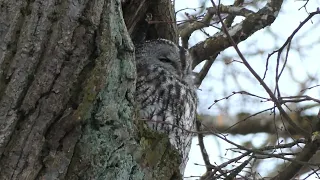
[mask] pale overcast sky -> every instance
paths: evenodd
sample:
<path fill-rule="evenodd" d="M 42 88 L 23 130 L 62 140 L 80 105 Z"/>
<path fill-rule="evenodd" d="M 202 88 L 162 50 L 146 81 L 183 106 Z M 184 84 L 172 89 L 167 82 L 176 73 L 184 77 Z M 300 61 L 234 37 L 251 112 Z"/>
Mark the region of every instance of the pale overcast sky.
<path fill-rule="evenodd" d="M 236 71 L 240 73 L 247 73 L 248 71 L 241 63 L 232 63 L 226 66 L 219 55 L 217 60 L 213 65 L 207 77 L 204 81 L 198 94 L 200 102 L 199 107 L 199 113 L 218 115 L 222 113 L 218 106 L 227 106 L 232 106 L 231 110 L 227 113 L 235 114 L 242 111 L 255 112 L 271 107 L 272 103 L 260 103 L 258 99 L 253 99 L 246 104 L 241 101 L 243 97 L 239 96 L 232 97 L 227 101 L 220 101 L 219 105 L 208 109 L 215 99 L 219 99 L 236 91 L 245 90 L 268 98 L 268 96 L 256 80 L 248 80 L 252 77 L 240 76 L 238 77 L 241 90 L 236 84 L 232 77 L 225 78 L 223 73 Z M 252 56 L 246 58 L 255 70 L 262 76 L 265 70 L 265 64 L 268 53 L 270 53 L 285 42 L 287 38 L 293 31 L 308 15 L 304 9 L 298 10 L 306 1 L 285 1 L 281 12 L 276 20 L 271 26 L 271 28 L 266 28 L 256 33 L 244 42 L 239 44 L 239 48 L 244 54 L 257 51 L 257 49 L 266 51 L 266 54 L 259 54 Z M 307 78 L 307 73 L 313 76 L 320 77 L 320 61 L 319 57 L 320 47 L 320 14 L 306 24 L 295 37 L 303 36 L 303 38 L 296 38 L 300 41 L 293 40 L 292 47 L 299 47 L 303 53 L 299 55 L 297 52 L 291 51 L 288 58 L 288 62 L 295 73 L 291 74 L 286 70 L 281 78 L 280 87 L 284 96 L 296 95 L 300 88 L 298 84 L 292 80 L 292 76 L 299 81 L 303 81 Z M 227 159 L 223 157 L 232 158 L 232 153 L 225 154 L 225 149 L 232 147 L 225 142 L 217 139 L 213 136 L 205 137 L 206 147 L 212 162 L 219 164 Z M 193 163 L 204 164 L 201 155 L 196 138 L 194 138 L 189 160 L 186 170 L 185 176 L 201 176 L 205 171 L 205 167 Z M 230 140 L 240 144 L 244 141 L 252 139 L 254 145 L 258 145 L 266 140 L 267 135 L 260 133 L 260 134 L 241 136 L 229 136 Z M 191 0 L 187 1 L 183 0 L 176 0 L 176 10 L 199 7 L 199 1 Z M 266 81 L 270 86 L 274 85 L 274 75 L 276 54 L 270 60 Z M 191 46 L 205 38 L 203 34 L 198 32 L 192 35 L 189 42 Z M 320 87 L 306 91 L 306 94 L 318 99 L 320 98 Z M 309 12 L 315 11 L 317 7 L 320 7 L 320 0 L 309 1 L 308 8 Z M 239 59 L 232 47 L 221 53 L 233 59 Z M 267 175 L 268 171 L 272 170 L 275 161 L 273 161 L 262 169 L 258 169 L 261 175 Z M 270 35 L 269 30 L 280 36 L 276 40 Z M 211 35 L 216 32 L 216 28 L 206 28 Z M 177 20 L 183 20 L 183 11 L 177 15 Z M 308 113 L 315 114 L 319 107 L 308 111 Z M 308 87 L 320 84 L 319 80 L 308 85 Z M 233 0 L 222 1 L 223 4 L 232 4 Z M 238 22 L 242 19 L 238 17 Z M 190 179 L 198 179 L 196 178 L 187 178 Z M 195 70 L 199 70 L 198 66 Z M 210 5 L 209 0 L 207 5 Z"/>

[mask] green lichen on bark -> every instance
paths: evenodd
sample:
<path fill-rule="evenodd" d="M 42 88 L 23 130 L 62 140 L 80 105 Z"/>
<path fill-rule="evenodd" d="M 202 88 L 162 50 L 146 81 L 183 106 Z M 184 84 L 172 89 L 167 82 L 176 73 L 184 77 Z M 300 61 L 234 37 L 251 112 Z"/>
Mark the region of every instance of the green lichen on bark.
<path fill-rule="evenodd" d="M 134 59 L 134 48 L 123 21 L 121 6 L 120 0 L 70 1 L 42 1 L 36 2 L 31 1 L 18 3 L 4 2 L 2 8 L 8 6 L 10 11 L 0 11 L 1 16 L 0 21 L 9 25 L 3 31 L 4 36 L 0 38 L 4 48 L 0 65 L 1 131 L 0 153 L 4 154 L 1 158 L 1 179 L 133 179 L 138 180 L 153 177 L 160 179 L 168 179 L 173 176 L 165 176 L 165 171 L 160 171 L 140 166 L 145 162 L 159 168 L 162 164 L 167 165 L 161 169 L 173 167 L 168 164 L 170 159 L 159 163 L 155 153 L 148 148 L 152 144 L 152 139 L 142 138 L 146 140 L 140 142 L 133 121 L 134 94 L 136 73 Z M 162 158 L 168 156 L 161 144 L 167 145 L 168 141 L 162 138 L 159 149 L 154 151 L 162 154 Z"/>
<path fill-rule="evenodd" d="M 95 61 L 95 66 L 90 77 L 86 83 L 83 103 L 79 107 L 79 117 L 84 117 L 85 127 L 84 125 L 82 136 L 77 144 L 75 152 L 67 175 L 67 179 L 78 179 L 78 177 L 85 179 L 143 179 L 144 175 L 133 158 L 132 153 L 138 146 L 134 138 L 132 122 L 133 106 L 131 97 L 133 97 L 134 89 L 135 69 L 133 45 L 126 30 L 123 20 L 119 1 L 111 1 L 104 3 L 104 11 L 101 18 L 101 29 L 102 29 L 98 43 L 100 53 L 98 58 Z"/>
<path fill-rule="evenodd" d="M 139 151 L 139 158 L 137 161 L 144 169 L 146 179 L 153 179 L 157 180 L 168 179 L 182 179 L 182 177 L 179 170 L 179 166 L 181 162 L 181 158 L 178 152 L 170 143 L 169 139 L 167 135 L 153 130 L 147 127 L 144 121 L 137 121 L 135 123 L 139 133 L 138 137 L 139 137 L 138 141 L 140 146 Z"/>
<path fill-rule="evenodd" d="M 78 143 L 66 177 L 68 179 L 78 179 L 78 177 L 85 179 L 133 179 L 137 180 L 142 179 L 182 179 L 179 170 L 180 158 L 178 152 L 171 147 L 167 135 L 158 133 L 144 127 L 141 129 L 135 127 L 132 120 L 134 119 L 134 96 L 136 72 L 134 60 L 134 48 L 129 36 L 124 25 L 119 1 L 112 1 L 104 5 L 105 10 L 102 16 L 101 33 L 98 44 L 100 54 L 94 61 L 94 66 L 90 76 L 85 83 L 83 101 L 79 106 L 75 114 L 85 123 L 82 135 Z"/>

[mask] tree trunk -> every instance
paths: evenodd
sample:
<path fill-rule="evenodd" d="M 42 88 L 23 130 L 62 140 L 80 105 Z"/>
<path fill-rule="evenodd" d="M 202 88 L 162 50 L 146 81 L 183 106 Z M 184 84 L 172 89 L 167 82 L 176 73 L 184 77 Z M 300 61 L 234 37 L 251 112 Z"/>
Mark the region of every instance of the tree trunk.
<path fill-rule="evenodd" d="M 134 47 L 124 22 L 120 0 L 68 1 L 43 0 L 27 1 L 20 1 L 0 0 L 0 154 L 0 179 L 130 179 L 182 179 L 179 170 L 180 158 L 175 150 L 172 150 L 167 137 L 144 128 L 138 123 L 133 123 L 135 111 L 134 104 L 135 77 Z"/>

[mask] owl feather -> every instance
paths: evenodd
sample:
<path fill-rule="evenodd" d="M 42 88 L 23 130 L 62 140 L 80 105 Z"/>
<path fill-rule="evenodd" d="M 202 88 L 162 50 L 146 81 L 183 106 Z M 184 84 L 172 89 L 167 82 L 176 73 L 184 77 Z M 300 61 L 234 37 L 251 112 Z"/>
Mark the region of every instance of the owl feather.
<path fill-rule="evenodd" d="M 192 72 L 191 68 L 192 64 L 192 59 L 187 50 L 178 46 L 169 40 L 161 39 L 156 40 L 152 40 L 136 46 L 137 81 L 136 88 L 136 99 L 139 109 L 140 118 L 146 119 L 149 127 L 161 133 L 165 133 L 168 135 L 170 142 L 178 151 L 182 158 L 182 162 L 180 166 L 180 172 L 183 174 L 188 158 L 188 154 L 190 150 L 192 134 L 191 132 L 194 128 L 196 113 L 197 100 L 194 86 L 192 80 Z"/>

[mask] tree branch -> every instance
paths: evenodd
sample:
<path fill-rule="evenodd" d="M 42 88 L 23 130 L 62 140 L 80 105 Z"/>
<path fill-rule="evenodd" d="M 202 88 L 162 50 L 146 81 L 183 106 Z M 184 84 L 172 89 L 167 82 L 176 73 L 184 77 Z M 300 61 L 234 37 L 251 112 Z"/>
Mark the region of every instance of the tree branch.
<path fill-rule="evenodd" d="M 244 64 L 250 72 L 259 82 L 263 87 L 265 90 L 269 95 L 272 100 L 277 107 L 281 114 L 290 125 L 297 131 L 304 135 L 306 138 L 310 136 L 310 134 L 306 131 L 293 122 L 293 121 L 289 116 L 284 110 L 281 106 L 281 104 L 275 96 L 270 89 L 266 84 L 254 70 L 250 65 L 238 48 L 237 45 L 232 36 L 233 35 L 229 33 L 223 22 L 222 24 L 223 30 L 227 37 L 229 42 L 230 42 L 235 49 L 239 56 L 242 60 Z M 271 6 L 273 1 L 269 1 L 266 6 Z M 219 11 L 217 14 L 221 22 L 222 22 L 222 20 Z M 214 7 L 215 5 L 215 3 L 211 0 L 211 1 Z"/>
<path fill-rule="evenodd" d="M 318 139 L 307 144 L 299 154 L 299 155 L 296 159 L 296 160 L 301 161 L 308 162 L 310 159 L 317 151 L 320 146 L 320 140 Z M 292 162 L 290 165 L 285 168 L 282 172 L 278 173 L 279 174 L 270 180 L 278 180 L 289 179 L 293 178 L 298 171 L 303 167 L 303 164 L 300 164 Z"/>
<path fill-rule="evenodd" d="M 235 25 L 228 29 L 228 32 L 236 44 L 243 41 L 259 30 L 264 28 L 272 24 L 276 18 L 281 8 L 283 0 L 271 0 L 261 9 L 258 12 L 250 14 L 240 23 Z M 232 45 L 229 40 L 227 36 L 225 36 L 224 32 L 219 32 L 213 36 L 200 43 L 199 43 L 194 46 L 190 48 L 190 52 L 194 60 L 193 67 L 194 67 L 211 56 L 220 52 Z"/>

